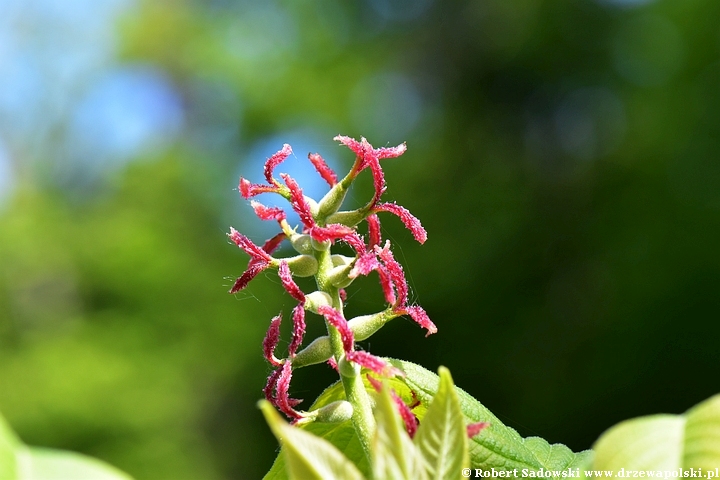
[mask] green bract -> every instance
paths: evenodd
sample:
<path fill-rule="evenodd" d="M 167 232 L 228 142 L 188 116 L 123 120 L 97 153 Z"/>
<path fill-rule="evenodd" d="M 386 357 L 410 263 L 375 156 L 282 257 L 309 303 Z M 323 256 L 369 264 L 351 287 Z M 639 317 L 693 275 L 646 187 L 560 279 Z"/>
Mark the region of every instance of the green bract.
<path fill-rule="evenodd" d="M 439 389 L 425 416 L 425 420 L 420 426 L 413 440 L 406 431 L 395 407 L 391 392 L 391 382 L 386 382 L 377 396 L 374 412 L 377 425 L 372 444 L 372 462 L 370 470 L 361 462 L 359 466 L 329 441 L 299 428 L 290 426 L 283 421 L 268 402 L 261 402 L 261 408 L 271 428 L 283 447 L 281 457 L 266 478 L 287 478 L 291 480 L 315 479 L 320 480 L 353 479 L 367 478 L 401 480 L 419 480 L 460 478 L 461 470 L 469 466 L 469 460 L 465 421 L 461 411 L 460 402 L 448 370 L 441 367 Z M 357 452 L 357 448 L 346 449 L 344 453 Z"/>
<path fill-rule="evenodd" d="M 2 416 L 0 416 L 0 480 L 60 480 L 79 479 L 106 480 L 131 480 L 128 475 L 103 462 L 93 458 L 73 452 L 33 447 L 28 447 L 21 442 L 7 424 Z"/>

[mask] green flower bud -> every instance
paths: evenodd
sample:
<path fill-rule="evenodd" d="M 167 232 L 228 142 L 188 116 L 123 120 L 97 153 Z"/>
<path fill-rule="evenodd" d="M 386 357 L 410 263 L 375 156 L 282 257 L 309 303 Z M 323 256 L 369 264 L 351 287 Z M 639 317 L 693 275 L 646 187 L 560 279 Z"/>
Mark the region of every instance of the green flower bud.
<path fill-rule="evenodd" d="M 332 254 L 331 257 L 332 265 L 335 267 L 343 265 L 348 265 L 354 261 L 356 257 L 348 257 L 343 255 L 337 254 Z"/>
<path fill-rule="evenodd" d="M 308 255 L 299 255 L 297 256 L 285 259 L 287 262 L 293 275 L 300 277 L 307 277 L 315 275 L 318 270 L 318 263 L 314 256 Z"/>
<path fill-rule="evenodd" d="M 300 234 L 294 233 L 290 238 L 290 242 L 293 247 L 298 253 L 307 255 L 311 255 L 315 252 L 312 246 L 312 240 L 310 236 L 305 234 Z"/>
<path fill-rule="evenodd" d="M 332 355 L 332 348 L 330 339 L 327 335 L 316 339 L 306 347 L 295 355 L 292 360 L 293 367 L 296 368 L 322 363 L 328 360 Z"/>
<path fill-rule="evenodd" d="M 328 224 L 333 223 L 337 223 L 352 227 L 358 224 L 362 221 L 367 217 L 367 211 L 364 209 L 357 209 L 359 210 L 347 211 L 343 211 L 337 212 L 329 216 L 326 221 Z"/>
<path fill-rule="evenodd" d="M 318 251 L 324 251 L 328 250 L 331 246 L 331 241 L 327 240 L 320 242 L 312 238 L 311 243 L 313 248 Z"/>
<path fill-rule="evenodd" d="M 376 314 L 359 316 L 348 321 L 348 325 L 352 331 L 356 341 L 361 341 L 370 337 L 381 328 L 389 321 L 395 317 L 395 315 L 388 314 L 387 310 Z"/>
<path fill-rule="evenodd" d="M 318 215 L 319 207 L 317 202 L 313 199 L 307 196 L 304 196 L 304 198 L 310 208 L 310 213 L 312 214 L 313 218 L 317 219 Z"/>
<path fill-rule="evenodd" d="M 296 422 L 296 425 L 301 425 L 314 422 L 325 423 L 340 423 L 345 421 L 351 419 L 353 412 L 352 404 L 344 400 L 338 400 L 318 409 L 305 413 L 305 415 Z"/>
<path fill-rule="evenodd" d="M 324 292 L 320 291 L 316 291 L 305 295 L 305 301 L 304 308 L 309 311 L 313 313 L 318 314 L 318 308 L 321 306 L 332 306 L 332 299 L 330 295 Z"/>
<path fill-rule="evenodd" d="M 354 280 L 354 278 L 350 278 L 349 274 L 352 269 L 352 264 L 348 265 L 343 265 L 337 266 L 331 269 L 328 273 L 327 280 L 334 286 L 338 288 L 345 288 L 351 284 Z"/>
<path fill-rule="evenodd" d="M 340 182 L 333 186 L 329 192 L 320 200 L 318 212 L 318 219 L 323 220 L 337 212 L 342 204 L 349 189 Z M 340 223 L 338 222 L 328 222 L 331 223 Z"/>
<path fill-rule="evenodd" d="M 331 403 L 317 410 L 310 412 L 311 414 L 317 411 L 317 415 L 315 421 L 323 423 L 339 423 L 351 419 L 353 412 L 353 407 L 348 401 L 340 400 Z"/>

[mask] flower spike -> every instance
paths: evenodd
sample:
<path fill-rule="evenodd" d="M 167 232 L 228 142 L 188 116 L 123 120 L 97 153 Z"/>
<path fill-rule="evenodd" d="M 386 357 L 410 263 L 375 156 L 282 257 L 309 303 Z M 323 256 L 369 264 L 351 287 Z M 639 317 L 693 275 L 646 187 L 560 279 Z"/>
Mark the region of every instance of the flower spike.
<path fill-rule="evenodd" d="M 277 358 L 276 352 L 280 339 L 282 313 L 272 319 L 262 344 L 264 357 L 273 368 L 263 389 L 265 397 L 296 424 L 319 420 L 319 415 L 295 410 L 301 400 L 290 398 L 289 391 L 293 369 L 327 361 L 343 378 L 343 383 L 355 381 L 360 367 L 384 377 L 403 376 L 403 372 L 383 359 L 356 348 L 355 339 L 367 339 L 391 319 L 407 314 L 430 334 L 438 330 L 420 306 L 408 305 L 409 290 L 402 266 L 395 260 L 388 241 L 382 242 L 380 211 L 397 215 L 419 243 L 424 243 L 428 235 L 419 220 L 403 207 L 393 203 L 380 203 L 386 188 L 386 181 L 380 160 L 401 156 L 407 150 L 404 143 L 394 147 L 374 148 L 364 137 L 359 140 L 337 135 L 336 140 L 354 152 L 356 157 L 350 172 L 339 183 L 337 175 L 318 153 L 310 153 L 307 158 L 331 189 L 319 202 L 305 196 L 303 190 L 294 178 L 284 173 L 274 176 L 276 168 L 292 154 L 292 149 L 288 144 L 265 161 L 264 172 L 265 183 L 255 184 L 241 177 L 238 188 L 242 196 L 249 201 L 259 219 L 279 222 L 282 231 L 259 246 L 231 227 L 228 237 L 250 256 L 247 268 L 229 291 L 234 293 L 244 289 L 254 277 L 269 267 L 277 268 L 280 280 L 285 290 L 298 302 L 292 310 L 292 331 L 286 358 Z M 349 298 L 345 290 L 357 276 L 368 274 L 377 271 L 387 306 L 382 312 L 357 317 L 348 323 L 341 310 Z M 339 211 L 352 183 L 364 169 L 369 169 L 373 179 L 374 193 L 364 207 L 349 211 Z M 267 206 L 251 198 L 268 191 L 283 196 L 300 218 L 302 230 L 290 227 L 287 221 L 287 209 Z M 299 353 L 306 331 L 305 311 L 324 316 L 329 335 L 315 339 Z M 390 392 L 410 436 L 414 435 L 419 423 L 412 410 L 395 392 Z M 306 295 L 293 278 L 314 276 L 319 290 Z M 299 255 L 281 259 L 272 256 L 286 238 Z M 331 250 L 336 241 L 345 242 L 354 252 L 354 257 L 341 254 L 333 254 Z M 360 412 L 369 411 L 366 400 L 357 398 L 349 402 Z M 476 434 L 485 425 L 473 424 L 468 427 L 468 434 Z M 359 235 L 358 226 L 364 220 L 368 222 L 366 236 Z M 379 382 L 368 376 L 374 387 L 380 388 Z M 355 364 L 349 370 L 345 361 Z M 371 439 L 361 440 L 369 445 Z M 335 341 L 338 333 L 340 342 Z"/>

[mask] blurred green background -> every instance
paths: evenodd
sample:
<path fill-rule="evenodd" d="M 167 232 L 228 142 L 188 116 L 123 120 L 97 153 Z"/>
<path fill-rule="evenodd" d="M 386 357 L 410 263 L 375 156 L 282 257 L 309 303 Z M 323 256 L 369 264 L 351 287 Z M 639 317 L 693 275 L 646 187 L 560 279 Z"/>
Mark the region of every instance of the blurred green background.
<path fill-rule="evenodd" d="M 260 243 L 276 229 L 260 223 L 235 189 L 240 175 L 260 182 L 264 159 L 288 142 L 297 153 L 284 164 L 316 198 L 325 190 L 304 155 L 318 151 L 340 171 L 351 165 L 351 153 L 330 140 L 337 134 L 367 137 L 376 147 L 408 142 L 406 155 L 384 162 L 389 189 L 385 199 L 407 206 L 426 226 L 430 240 L 419 247 L 396 218 L 386 217 L 383 234 L 395 242 L 416 300 L 440 328 L 430 339 L 408 319 L 398 319 L 362 345 L 374 353 L 415 361 L 432 370 L 446 364 L 460 385 L 523 435 L 539 435 L 577 450 L 588 448 L 603 430 L 628 416 L 682 411 L 720 390 L 720 22 L 720 3 L 712 0 L 463 1 L 403 0 L 314 1 L 148 0 L 5 0 L 0 3 L 0 410 L 27 443 L 75 450 L 102 458 L 141 479 L 258 479 L 270 466 L 277 447 L 255 407 L 268 372 L 260 346 L 271 316 L 294 305 L 271 272 L 234 297 L 225 293 L 248 260 L 224 235 L 231 225 Z M 349 288 L 348 314 L 370 313 L 382 307 L 382 296 L 373 278 Z M 310 400 L 335 378 L 328 367 L 298 370 L 291 394 Z M 365 177 L 349 202 L 363 202 L 371 183 Z"/>

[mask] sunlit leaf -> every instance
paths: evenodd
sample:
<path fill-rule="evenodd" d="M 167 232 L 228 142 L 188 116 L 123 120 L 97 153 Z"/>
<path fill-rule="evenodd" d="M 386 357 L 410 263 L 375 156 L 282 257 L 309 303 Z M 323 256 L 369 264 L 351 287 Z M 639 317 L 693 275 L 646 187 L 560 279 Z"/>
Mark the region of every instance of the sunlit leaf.
<path fill-rule="evenodd" d="M 482 404 L 458 387 L 454 387 L 466 424 L 477 422 L 489 422 L 489 426 L 468 442 L 471 468 L 504 470 L 521 469 L 525 468 L 535 472 L 541 468 L 548 470 L 563 470 L 569 468 L 581 468 L 590 464 L 594 455 L 591 450 L 575 453 L 562 444 L 550 444 L 542 438 L 534 437 L 523 438 L 513 429 L 506 426 L 486 408 Z M 385 381 L 409 402 L 413 393 L 421 404 L 413 410 L 420 420 L 422 426 L 429 405 L 438 391 L 440 383 L 438 375 L 410 362 L 388 359 L 395 367 L 402 370 L 406 375 L 405 379 L 395 378 Z M 342 451 L 367 475 L 369 467 L 364 459 L 364 454 L 350 422 L 339 424 L 311 424 L 303 428 L 331 442 Z M 341 384 L 337 383 L 330 387 L 317 399 L 312 408 L 318 408 L 337 400 L 345 399 Z M 287 479 L 283 457 L 279 456 L 265 478 L 267 480 L 283 480 Z"/>
<path fill-rule="evenodd" d="M 386 383 L 379 396 L 375 411 L 377 423 L 377 429 L 373 445 L 373 478 L 378 479 L 417 480 L 428 479 L 426 465 L 419 450 L 410 438 L 403 425 L 390 394 Z"/>
<path fill-rule="evenodd" d="M 454 387 L 467 423 L 488 422 L 489 426 L 468 442 L 471 467 L 487 470 L 493 468 L 497 470 L 528 469 L 534 471 L 541 469 L 562 469 L 584 463 L 592 452 L 568 455 L 564 445 L 551 445 L 544 440 L 534 437 L 525 440 L 513 429 L 506 426 L 483 405 L 460 388 Z M 440 378 L 435 374 L 418 365 L 405 361 L 392 359 L 390 362 L 405 373 L 404 381 L 415 394 L 422 404 L 430 404 L 439 390 Z M 419 408 L 418 413 L 422 423 L 424 419 Z"/>
<path fill-rule="evenodd" d="M 130 476 L 119 470 L 99 460 L 87 456 L 72 452 L 40 448 L 20 447 L 17 452 L 18 464 L 18 471 L 17 480 L 77 480 L 81 479 L 104 480 L 131 480 Z"/>
<path fill-rule="evenodd" d="M 260 407 L 271 429 L 283 446 L 283 454 L 290 480 L 333 480 L 341 478 L 351 480 L 363 480 L 364 477 L 353 463 L 346 458 L 338 449 L 329 442 L 317 436 L 296 427 L 291 426 L 282 419 L 268 401 L 261 401 Z"/>
<path fill-rule="evenodd" d="M 469 466 L 466 426 L 450 373 L 445 367 L 439 367 L 440 385 L 423 419 L 414 441 L 419 448 L 428 465 L 430 477 L 440 479 L 459 477 L 459 472 L 464 468 Z"/>
<path fill-rule="evenodd" d="M 11 479 L 16 477 L 16 460 L 15 451 L 20 444 L 20 442 L 3 417 L 0 414 L 0 479 Z"/>
<path fill-rule="evenodd" d="M 594 446 L 595 454 L 593 468 L 600 470 L 676 470 L 680 468 L 702 468 L 706 470 L 714 470 L 720 463 L 720 394 L 698 405 L 682 415 L 656 415 L 637 418 L 625 421 L 613 427 L 601 436 Z"/>

